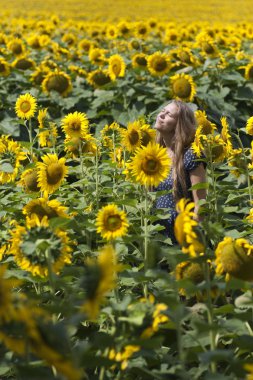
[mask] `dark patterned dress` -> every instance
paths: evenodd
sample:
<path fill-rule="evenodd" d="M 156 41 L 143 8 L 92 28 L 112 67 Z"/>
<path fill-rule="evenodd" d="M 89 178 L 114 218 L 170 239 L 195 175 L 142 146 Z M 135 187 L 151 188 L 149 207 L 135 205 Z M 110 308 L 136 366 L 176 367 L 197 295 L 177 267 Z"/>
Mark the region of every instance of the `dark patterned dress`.
<path fill-rule="evenodd" d="M 159 197 L 156 201 L 155 208 L 160 209 L 166 208 L 170 214 L 169 219 L 165 219 L 158 222 L 162 225 L 166 228 L 162 232 L 171 238 L 172 242 L 176 244 L 176 239 L 174 233 L 174 224 L 177 214 L 176 207 L 176 203 L 172 192 L 173 184 L 173 169 L 171 169 L 168 177 L 155 188 L 155 192 L 156 191 L 168 190 L 168 193 Z M 196 156 L 192 149 L 188 147 L 185 151 L 183 160 L 184 164 L 186 184 L 187 189 L 191 188 L 190 172 L 196 168 L 202 163 L 206 166 L 205 162 Z M 187 199 L 193 200 L 192 192 L 188 189 Z M 179 194 L 181 198 L 185 197 L 182 190 L 179 189 Z M 204 159 L 204 156 L 200 157 Z"/>

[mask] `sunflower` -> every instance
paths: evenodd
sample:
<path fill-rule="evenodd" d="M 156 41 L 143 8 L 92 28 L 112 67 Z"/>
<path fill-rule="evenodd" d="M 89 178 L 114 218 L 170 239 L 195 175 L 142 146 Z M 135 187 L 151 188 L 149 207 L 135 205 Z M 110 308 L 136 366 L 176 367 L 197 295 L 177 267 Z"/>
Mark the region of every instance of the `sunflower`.
<path fill-rule="evenodd" d="M 111 79 L 107 70 L 98 69 L 93 71 L 88 74 L 87 79 L 88 83 L 96 88 L 100 88 L 110 83 L 111 81 Z"/>
<path fill-rule="evenodd" d="M 148 57 L 145 53 L 141 53 L 141 52 L 133 55 L 131 59 L 133 68 L 147 69 L 147 61 Z"/>
<path fill-rule="evenodd" d="M 116 164 L 118 168 L 123 168 L 124 166 L 125 160 L 124 162 L 123 149 L 121 147 L 117 147 L 119 148 L 116 148 L 112 151 L 110 153 L 110 157 L 112 161 L 112 162 Z"/>
<path fill-rule="evenodd" d="M 10 73 L 10 66 L 8 62 L 3 58 L 0 58 L 0 76 L 8 76 Z"/>
<path fill-rule="evenodd" d="M 18 38 L 14 38 L 7 43 L 7 47 L 9 51 L 10 51 L 15 55 L 20 55 L 24 53 L 25 52 L 25 48 L 24 44 L 22 40 Z"/>
<path fill-rule="evenodd" d="M 35 68 L 36 66 L 35 62 L 32 59 L 25 56 L 20 56 L 22 57 L 18 57 L 15 61 L 13 61 L 11 65 L 15 68 L 21 70 L 31 70 Z"/>
<path fill-rule="evenodd" d="M 130 152 L 132 152 L 137 148 L 141 146 L 141 124 L 139 120 L 132 122 L 127 125 L 127 129 L 122 130 L 122 145 Z"/>
<path fill-rule="evenodd" d="M 136 352 L 140 351 L 141 347 L 142 346 L 134 345 L 126 345 L 121 352 L 117 352 L 113 349 L 112 348 L 109 352 L 109 359 L 121 363 L 120 367 L 123 371 L 127 368 L 129 360 Z"/>
<path fill-rule="evenodd" d="M 160 182 L 166 179 L 170 171 L 171 161 L 167 153 L 167 149 L 162 147 L 158 144 L 150 143 L 145 147 L 137 148 L 136 152 L 132 160 L 128 166 L 132 175 L 136 181 L 143 185 L 148 186 L 158 186 Z"/>
<path fill-rule="evenodd" d="M 108 25 L 106 28 L 106 37 L 110 40 L 116 39 L 118 35 L 118 28 L 116 26 L 112 25 Z"/>
<path fill-rule="evenodd" d="M 166 53 L 162 53 L 158 51 L 153 54 L 147 57 L 147 67 L 150 73 L 154 76 L 162 76 L 168 72 L 170 68 L 170 63 L 168 55 Z"/>
<path fill-rule="evenodd" d="M 195 206 L 195 204 L 183 198 L 177 202 L 176 209 L 178 213 L 175 221 L 174 230 L 175 235 L 178 242 L 181 246 L 183 253 L 187 253 L 192 257 L 196 257 L 197 255 L 202 254 L 204 250 L 204 246 L 199 237 L 197 229 L 198 224 L 195 219 L 195 214 L 193 210 Z"/>
<path fill-rule="evenodd" d="M 182 280 L 189 280 L 195 284 L 197 285 L 203 281 L 204 281 L 205 277 L 203 269 L 203 266 L 199 263 L 197 263 L 186 261 L 178 264 L 175 269 L 175 277 L 177 281 Z M 181 287 L 180 292 L 180 294 L 185 295 L 186 295 L 185 289 Z"/>
<path fill-rule="evenodd" d="M 201 130 L 201 133 L 205 135 L 212 134 L 213 134 L 214 130 L 216 130 L 217 129 L 214 123 L 210 122 L 208 119 L 205 111 L 204 111 L 199 110 L 195 111 L 195 116 L 197 123 L 198 128 L 202 129 Z"/>
<path fill-rule="evenodd" d="M 131 29 L 131 27 L 130 23 L 129 23 L 125 20 L 121 20 L 118 24 L 117 26 L 118 32 L 121 36 L 126 37 L 128 37 L 130 33 Z"/>
<path fill-rule="evenodd" d="M 151 141 L 151 143 L 155 143 L 155 138 L 156 134 L 155 130 L 150 127 L 151 126 L 147 124 L 143 124 L 140 129 L 141 131 L 141 145 L 143 146 L 147 146 Z"/>
<path fill-rule="evenodd" d="M 189 102 L 193 101 L 194 97 L 196 93 L 196 86 L 191 76 L 187 74 L 181 73 L 182 74 L 177 74 L 173 76 L 170 78 L 172 89 L 172 94 L 174 98 L 179 99 L 185 101 L 189 101 Z"/>
<path fill-rule="evenodd" d="M 22 150 L 21 145 L 17 142 L 12 140 L 7 136 L 3 135 L 0 139 L 0 183 L 5 183 L 12 182 L 16 179 L 22 161 L 26 160 L 27 158 L 26 154 Z"/>
<path fill-rule="evenodd" d="M 69 46 L 67 47 L 70 47 L 76 44 L 77 40 L 77 36 L 72 33 L 68 33 L 64 34 L 61 40 Z"/>
<path fill-rule="evenodd" d="M 42 83 L 42 88 L 44 92 L 50 94 L 51 91 L 55 91 L 59 93 L 63 97 L 68 95 L 72 90 L 71 78 L 70 78 L 68 74 L 67 74 L 62 71 L 55 70 L 54 72 L 49 72 L 45 77 Z"/>
<path fill-rule="evenodd" d="M 65 140 L 64 141 L 65 147 L 65 151 L 70 154 L 73 158 L 81 156 L 80 155 L 80 151 L 83 155 L 85 153 L 89 155 L 89 154 L 95 156 L 98 150 L 98 147 L 96 139 L 90 134 L 86 133 L 83 137 L 75 137 L 67 136 Z"/>
<path fill-rule="evenodd" d="M 219 243 L 215 251 L 216 261 L 215 259 L 216 267 L 216 273 L 221 274 L 225 273 L 227 279 L 231 276 L 242 280 L 249 281 L 253 281 L 253 246 L 247 240 L 242 238 L 238 239 L 234 239 L 230 237 L 225 237 L 222 242 Z"/>
<path fill-rule="evenodd" d="M 252 137 L 253 135 L 253 116 L 251 117 L 247 120 L 246 126 L 246 130 L 247 134 L 251 135 Z"/>
<path fill-rule="evenodd" d="M 23 214 L 28 217 L 31 218 L 33 214 L 37 215 L 37 216 L 41 221 L 45 216 L 49 219 L 56 217 L 69 218 L 69 215 L 65 212 L 67 211 L 67 207 L 63 206 L 59 201 L 55 199 L 53 200 L 49 200 L 46 198 L 37 198 L 39 199 L 34 199 L 28 202 L 23 208 Z"/>
<path fill-rule="evenodd" d="M 90 62 L 97 65 L 102 66 L 104 65 L 106 60 L 105 55 L 105 51 L 104 49 L 96 48 L 91 48 L 89 52 L 89 58 Z"/>
<path fill-rule="evenodd" d="M 117 260 L 116 253 L 114 249 L 111 245 L 106 245 L 108 246 L 103 247 L 98 256 L 96 261 L 92 260 L 87 261 L 86 270 L 87 273 L 81 283 L 86 292 L 86 302 L 82 305 L 81 310 L 92 320 L 96 319 L 99 313 L 100 305 L 104 302 L 106 294 L 110 291 L 116 287 L 116 274 L 119 270 L 119 265 L 117 264 Z"/>
<path fill-rule="evenodd" d="M 36 192 L 40 191 L 40 189 L 38 185 L 38 172 L 36 168 L 32 168 L 34 169 L 29 169 L 25 170 L 22 174 L 19 182 L 18 183 L 19 186 L 23 187 L 24 191 L 28 193 Z"/>
<path fill-rule="evenodd" d="M 190 48 L 185 47 L 181 47 L 177 52 L 177 56 L 180 61 L 184 64 L 189 65 L 193 65 L 195 63 L 195 59 Z"/>
<path fill-rule="evenodd" d="M 109 75 L 112 81 L 116 80 L 117 77 L 124 77 L 125 73 L 126 65 L 123 59 L 120 55 L 116 54 L 111 56 L 110 57 L 108 61 L 109 65 L 108 70 Z"/>
<path fill-rule="evenodd" d="M 49 69 L 45 67 L 39 66 L 41 67 L 37 67 L 33 73 L 31 74 L 30 78 L 31 82 L 35 84 L 36 85 L 40 86 L 48 73 L 49 73 Z"/>
<path fill-rule="evenodd" d="M 128 227 L 129 226 L 125 212 L 118 209 L 116 205 L 112 204 L 105 206 L 98 212 L 96 220 L 97 233 L 101 234 L 102 238 L 109 240 L 112 240 L 118 237 L 122 237 L 122 236 L 126 235 Z"/>
<path fill-rule="evenodd" d="M 83 39 L 79 41 L 78 46 L 78 50 L 83 53 L 87 53 L 88 54 L 91 48 L 92 49 L 94 46 L 94 42 L 90 40 L 84 39 Z"/>
<path fill-rule="evenodd" d="M 64 157 L 59 159 L 56 154 L 47 154 L 42 157 L 42 162 L 37 162 L 36 166 L 38 170 L 38 184 L 42 192 L 44 192 L 44 195 L 50 194 L 54 192 L 59 188 L 67 174 L 68 170 L 65 164 L 66 161 Z"/>
<path fill-rule="evenodd" d="M 84 113 L 79 112 L 75 111 L 74 113 L 70 113 L 65 116 L 62 120 L 61 122 L 63 131 L 65 132 L 66 136 L 71 137 L 84 137 L 88 130 L 89 122 L 88 123 L 87 115 Z"/>
<path fill-rule="evenodd" d="M 245 79 L 248 80 L 253 80 L 253 63 L 249 63 L 249 64 L 245 66 Z"/>
<path fill-rule="evenodd" d="M 27 40 L 28 45 L 29 45 L 34 49 L 38 49 L 38 50 L 42 48 L 41 42 L 40 40 L 40 36 L 38 35 L 33 35 L 27 38 Z"/>
<path fill-rule="evenodd" d="M 147 38 L 149 34 L 150 28 L 148 24 L 148 23 L 141 21 L 134 23 L 134 34 L 136 38 L 145 39 Z"/>
<path fill-rule="evenodd" d="M 228 149 L 227 145 L 224 141 L 220 136 L 221 135 L 212 136 L 214 135 L 208 135 L 206 140 L 204 144 L 204 152 L 206 156 L 210 158 L 213 162 L 222 162 L 227 157 L 228 153 Z"/>
<path fill-rule="evenodd" d="M 25 226 L 16 225 L 15 229 L 11 231 L 10 250 L 10 254 L 12 254 L 18 266 L 22 269 L 32 273 L 33 276 L 47 277 L 50 269 L 54 273 L 58 274 L 65 264 L 71 264 L 71 255 L 72 249 L 70 245 L 70 240 L 66 232 L 59 229 L 50 227 L 47 216 L 44 216 L 41 220 L 36 214 L 32 214 L 31 218 L 27 218 Z M 33 248 L 31 250 L 31 244 Z"/>
<path fill-rule="evenodd" d="M 111 148 L 115 147 L 115 145 L 119 144 L 121 141 L 123 129 L 120 127 L 118 123 L 114 122 L 109 125 L 107 125 L 100 131 L 101 137 L 102 142 L 103 146 Z"/>
<path fill-rule="evenodd" d="M 228 166 L 231 167 L 231 172 L 235 177 L 239 177 L 240 175 L 245 173 L 247 170 L 247 161 L 244 157 L 243 152 L 241 148 L 237 149 L 232 149 L 229 151 L 228 162 Z"/>
<path fill-rule="evenodd" d="M 41 130 L 40 129 L 38 135 L 40 147 L 51 147 L 55 146 L 58 134 L 57 127 L 55 123 L 49 122 L 48 129 Z"/>
<path fill-rule="evenodd" d="M 15 109 L 16 113 L 19 118 L 26 119 L 28 120 L 29 119 L 35 115 L 35 112 L 37 107 L 37 103 L 35 98 L 31 95 L 27 93 L 23 95 L 21 95 L 19 96 L 16 102 Z"/>
<path fill-rule="evenodd" d="M 232 140 L 231 136 L 229 132 L 229 126 L 226 117 L 221 117 L 221 122 L 222 128 L 221 133 L 221 137 L 225 143 L 227 147 L 227 151 L 228 153 L 233 149 L 232 144 Z"/>
<path fill-rule="evenodd" d="M 5 265 L 1 265 L 0 268 L 0 319 L 0 323 L 4 321 L 8 321 L 10 318 L 11 312 L 13 308 L 12 301 L 13 303 L 13 294 L 12 292 L 13 288 L 21 283 L 19 280 L 11 278 L 6 278 L 6 274 L 7 266 Z"/>

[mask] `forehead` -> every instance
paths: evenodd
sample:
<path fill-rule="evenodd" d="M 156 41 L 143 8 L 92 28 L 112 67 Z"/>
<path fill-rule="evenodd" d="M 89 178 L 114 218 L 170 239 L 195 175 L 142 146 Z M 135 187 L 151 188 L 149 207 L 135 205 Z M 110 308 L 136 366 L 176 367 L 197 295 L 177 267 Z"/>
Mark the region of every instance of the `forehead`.
<path fill-rule="evenodd" d="M 173 114 L 177 114 L 178 110 L 178 106 L 174 103 L 173 102 L 168 104 L 163 108 L 167 111 L 169 111 Z"/>

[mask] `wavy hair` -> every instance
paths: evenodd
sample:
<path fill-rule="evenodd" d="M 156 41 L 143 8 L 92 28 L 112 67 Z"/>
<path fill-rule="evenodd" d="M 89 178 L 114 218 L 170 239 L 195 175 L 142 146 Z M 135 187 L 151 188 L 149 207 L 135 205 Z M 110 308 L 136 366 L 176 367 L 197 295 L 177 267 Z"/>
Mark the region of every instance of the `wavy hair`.
<path fill-rule="evenodd" d="M 187 190 L 183 159 L 185 149 L 189 148 L 194 139 L 196 131 L 196 121 L 195 116 L 193 111 L 185 102 L 178 100 L 173 100 L 167 104 L 174 103 L 178 109 L 177 120 L 174 137 L 173 136 L 171 147 L 174 153 L 173 162 L 173 193 L 176 200 L 180 199 L 180 193 L 183 193 L 187 198 Z M 162 146 L 167 147 L 160 132 L 156 131 L 156 142 Z"/>

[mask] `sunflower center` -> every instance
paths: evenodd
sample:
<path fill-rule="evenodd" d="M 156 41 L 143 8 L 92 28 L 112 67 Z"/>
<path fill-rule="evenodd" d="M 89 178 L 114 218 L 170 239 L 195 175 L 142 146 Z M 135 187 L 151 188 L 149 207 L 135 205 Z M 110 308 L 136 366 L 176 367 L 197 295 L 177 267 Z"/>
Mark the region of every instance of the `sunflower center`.
<path fill-rule="evenodd" d="M 201 132 L 206 135 L 211 134 L 212 132 L 212 126 L 210 122 L 211 121 L 209 121 L 203 117 L 203 118 L 198 119 L 198 123 L 201 127 Z"/>
<path fill-rule="evenodd" d="M 156 173 L 158 168 L 158 164 L 157 160 L 156 160 L 152 158 L 149 158 L 143 162 L 142 166 L 142 170 L 147 174 L 152 174 Z"/>
<path fill-rule="evenodd" d="M 79 131 L 81 126 L 80 122 L 78 121 L 73 121 L 70 126 L 70 128 L 74 131 Z"/>
<path fill-rule="evenodd" d="M 191 93 L 191 85 L 187 79 L 183 78 L 178 78 L 173 84 L 173 91 L 175 95 L 183 99 L 189 97 Z"/>
<path fill-rule="evenodd" d="M 141 29 L 140 27 L 138 31 L 140 35 L 145 35 L 147 33 L 147 29 L 145 27 L 141 27 Z"/>
<path fill-rule="evenodd" d="M 154 66 L 153 66 L 156 71 L 160 72 L 166 69 L 167 67 L 167 63 L 165 59 L 160 58 L 154 62 Z"/>
<path fill-rule="evenodd" d="M 42 205 L 36 204 L 38 205 L 34 205 L 29 211 L 29 214 L 36 214 L 41 219 L 45 216 L 49 217 L 48 218 L 48 219 L 59 216 L 58 215 L 57 212 L 52 208 L 46 205 Z"/>
<path fill-rule="evenodd" d="M 210 54 L 214 53 L 214 47 L 210 44 L 206 42 L 204 42 L 202 46 L 203 50 L 208 54 Z"/>
<path fill-rule="evenodd" d="M 131 145 L 134 145 L 138 143 L 139 139 L 139 135 L 137 131 L 131 131 L 131 133 L 129 135 L 129 140 Z"/>
<path fill-rule="evenodd" d="M 49 165 L 47 169 L 47 178 L 48 184 L 53 185 L 57 184 L 63 177 L 63 166 L 58 163 L 53 163 Z"/>
<path fill-rule="evenodd" d="M 107 218 L 107 229 L 111 231 L 114 231 L 120 228 L 121 228 L 122 223 L 121 219 L 119 215 L 112 215 Z"/>
<path fill-rule="evenodd" d="M 121 68 L 119 63 L 115 63 L 114 65 L 113 63 L 112 69 L 113 73 L 117 76 L 120 74 L 120 70 Z"/>
<path fill-rule="evenodd" d="M 213 159 L 217 159 L 223 155 L 224 153 L 224 146 L 222 145 L 215 145 L 217 146 L 213 146 L 211 150 L 212 152 L 212 157 Z"/>
<path fill-rule="evenodd" d="M 141 66 L 146 67 L 147 65 L 147 61 L 145 57 L 143 57 L 139 56 L 141 57 L 136 57 L 136 61 L 139 66 Z"/>
<path fill-rule="evenodd" d="M 61 94 L 65 92 L 68 88 L 69 87 L 69 83 L 68 79 L 61 75 L 54 75 L 48 79 L 46 86 L 48 91 L 54 90 Z"/>
<path fill-rule="evenodd" d="M 94 83 L 99 86 L 102 86 L 108 84 L 110 81 L 110 77 L 104 73 L 100 71 L 101 72 L 98 72 L 94 75 L 92 79 L 93 79 Z"/>
<path fill-rule="evenodd" d="M 221 254 L 220 259 L 224 271 L 238 278 L 245 280 L 252 280 L 253 260 L 253 256 L 247 255 L 245 249 L 234 242 L 224 246 Z"/>
<path fill-rule="evenodd" d="M 22 112 L 26 113 L 30 111 L 31 107 L 31 103 L 30 102 L 25 100 L 26 101 L 24 101 L 20 104 L 20 108 Z"/>
<path fill-rule="evenodd" d="M 29 191 L 33 191 L 35 192 L 39 191 L 38 182 L 37 183 L 38 178 L 37 177 L 37 172 L 36 170 L 32 172 L 27 174 L 24 179 L 25 186 Z"/>
<path fill-rule="evenodd" d="M 12 50 L 14 54 L 21 54 L 22 52 L 22 45 L 18 43 L 14 43 L 11 48 L 11 50 Z"/>

